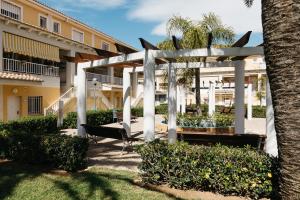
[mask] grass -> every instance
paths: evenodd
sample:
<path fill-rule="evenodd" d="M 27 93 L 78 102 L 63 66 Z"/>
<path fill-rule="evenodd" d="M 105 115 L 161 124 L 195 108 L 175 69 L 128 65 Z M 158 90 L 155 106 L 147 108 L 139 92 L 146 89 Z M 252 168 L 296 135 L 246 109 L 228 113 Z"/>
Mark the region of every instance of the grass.
<path fill-rule="evenodd" d="M 83 200 L 87 199 L 122 200 L 137 200 L 144 199 L 155 200 L 159 199 L 162 200 L 175 199 L 162 193 L 147 190 L 134 184 L 133 180 L 137 178 L 137 174 L 132 172 L 111 170 L 110 169 L 94 168 L 81 172 L 70 174 L 63 174 L 59 175 L 51 173 L 42 167 L 36 167 L 8 162 L 0 162 L 0 199 L 18 200 L 20 199 L 25 200 L 29 199 L 42 200 Z"/>

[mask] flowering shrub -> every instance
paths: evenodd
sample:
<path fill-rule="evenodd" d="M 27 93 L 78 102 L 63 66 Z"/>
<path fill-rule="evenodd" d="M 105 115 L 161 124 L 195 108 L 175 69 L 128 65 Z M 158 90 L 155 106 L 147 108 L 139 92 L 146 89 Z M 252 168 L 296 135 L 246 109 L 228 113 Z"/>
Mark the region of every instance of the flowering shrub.
<path fill-rule="evenodd" d="M 203 116 L 183 115 L 178 115 L 177 120 L 177 125 L 181 127 L 185 127 L 202 128 L 214 127 L 219 128 L 229 127 L 234 126 L 234 117 L 230 115 L 229 115 L 216 114 L 211 117 L 207 116 Z"/>
<path fill-rule="evenodd" d="M 263 153 L 258 152 L 248 147 L 240 148 L 236 148 L 218 145 L 210 147 L 206 146 L 194 146 L 179 142 L 173 145 L 169 145 L 163 141 L 155 140 L 155 141 L 142 145 L 136 147 L 136 151 L 141 155 L 142 161 L 139 167 L 141 176 L 144 183 L 159 184 L 168 184 L 172 187 L 183 189 L 191 189 L 217 192 L 226 195 L 234 195 L 247 196 L 256 199 L 266 197 L 270 197 L 272 192 L 272 174 L 273 159 Z"/>

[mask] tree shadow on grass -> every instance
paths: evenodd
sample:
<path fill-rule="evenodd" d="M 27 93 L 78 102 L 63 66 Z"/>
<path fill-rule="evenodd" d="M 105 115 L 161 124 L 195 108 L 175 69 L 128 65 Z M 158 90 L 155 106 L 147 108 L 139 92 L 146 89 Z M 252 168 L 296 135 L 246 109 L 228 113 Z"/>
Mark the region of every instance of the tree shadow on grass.
<path fill-rule="evenodd" d="M 72 184 L 65 181 L 47 177 L 47 179 L 53 183 L 56 187 L 61 189 L 62 190 L 68 195 L 69 199 L 75 200 L 88 199 L 92 198 L 95 192 L 97 193 L 97 191 L 102 192 L 101 195 L 99 192 L 99 198 L 103 199 L 107 199 L 116 200 L 120 199 L 120 195 L 115 191 L 112 188 L 112 186 L 109 181 L 108 181 L 100 175 L 96 173 L 88 172 L 83 172 L 81 173 L 75 173 L 70 175 L 71 178 L 77 182 L 83 183 L 88 185 L 88 192 L 86 196 L 82 197 L 77 190 L 72 187 Z"/>
<path fill-rule="evenodd" d="M 40 175 L 45 171 L 40 169 L 42 168 L 32 166 L 30 165 L 21 164 L 9 161 L 0 161 L 0 199 L 3 199 L 11 195 L 15 187 L 21 182 L 26 179 L 36 177 Z"/>
<path fill-rule="evenodd" d="M 96 194 L 98 199 L 105 199 L 118 200 L 122 198 L 121 195 L 113 188 L 116 187 L 113 183 L 121 182 L 128 186 L 133 186 L 137 187 L 141 189 L 146 189 L 135 183 L 134 180 L 135 177 L 130 175 L 125 175 L 114 173 L 110 170 L 107 172 L 100 170 L 92 170 L 69 174 L 65 172 L 63 176 L 71 177 L 71 179 L 61 179 L 62 175 L 53 174 L 53 172 L 51 168 L 43 166 L 29 165 L 12 162 L 9 161 L 5 162 L 0 162 L 0 199 L 9 198 L 7 197 L 13 196 L 13 192 L 17 187 L 18 184 L 27 179 L 33 179 L 40 176 L 47 174 L 53 175 L 55 176 L 42 176 L 52 182 L 55 186 L 63 191 L 71 200 L 92 199 Z M 76 187 L 76 183 L 86 184 L 88 189 L 83 195 L 81 190 Z M 175 199 L 180 199 L 171 195 L 165 194 Z"/>

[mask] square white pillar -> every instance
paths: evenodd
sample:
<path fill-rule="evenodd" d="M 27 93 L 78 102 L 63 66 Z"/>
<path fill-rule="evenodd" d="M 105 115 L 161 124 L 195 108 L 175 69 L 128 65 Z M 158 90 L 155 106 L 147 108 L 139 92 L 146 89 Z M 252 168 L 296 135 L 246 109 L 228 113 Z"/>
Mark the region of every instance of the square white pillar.
<path fill-rule="evenodd" d="M 78 136 L 83 137 L 87 136 L 86 135 L 86 133 L 84 129 L 81 125 L 81 124 L 85 124 L 87 123 L 86 118 L 86 100 L 87 96 L 86 87 L 86 73 L 83 67 L 85 66 L 85 63 L 79 63 L 78 66 L 78 71 L 77 78 L 78 76 L 77 93 L 77 122 Z"/>
<path fill-rule="evenodd" d="M 168 141 L 170 144 L 174 144 L 175 143 L 177 139 L 176 126 L 176 109 L 177 99 L 176 80 L 176 70 L 174 65 L 171 64 L 173 63 L 169 63 L 168 74 Z"/>
<path fill-rule="evenodd" d="M 123 127 L 126 131 L 127 134 L 130 138 L 131 134 L 131 88 L 130 73 L 127 71 L 129 70 L 124 69 L 123 72 Z"/>
<path fill-rule="evenodd" d="M 114 81 L 114 67 L 109 67 L 108 70 L 108 74 L 110 78 L 110 81 L 112 85 L 115 84 Z"/>
<path fill-rule="evenodd" d="M 186 92 L 186 88 L 184 86 L 180 86 L 182 87 L 181 98 L 181 114 L 184 114 L 186 111 L 186 95 L 187 97 Z"/>
<path fill-rule="evenodd" d="M 244 102 L 245 88 L 244 90 L 245 79 L 244 77 L 245 73 L 244 69 L 245 65 L 244 62 L 240 62 L 243 63 L 239 66 L 236 66 L 235 69 L 235 133 L 238 134 L 244 134 L 245 130 L 245 119 L 244 114 L 245 116 Z"/>
<path fill-rule="evenodd" d="M 252 108 L 253 104 L 252 93 L 252 84 L 250 83 L 248 84 L 247 93 L 247 119 L 250 120 L 252 119 Z"/>
<path fill-rule="evenodd" d="M 209 87 L 209 109 L 208 113 L 210 117 L 211 116 L 215 113 L 215 84 L 214 82 L 210 82 Z"/>
<path fill-rule="evenodd" d="M 278 152 L 277 139 L 275 127 L 274 116 L 274 112 L 272 103 L 272 99 L 269 82 L 267 79 L 266 96 L 266 102 L 267 106 L 266 109 L 266 128 L 267 134 L 266 132 L 267 137 L 266 140 L 265 149 L 266 153 L 267 153 L 273 156 L 278 156 Z"/>
<path fill-rule="evenodd" d="M 155 58 L 153 55 L 152 50 L 146 50 L 145 52 L 144 65 L 144 107 L 143 105 L 144 111 L 144 137 L 146 142 L 154 141 L 155 137 Z"/>
<path fill-rule="evenodd" d="M 66 65 L 66 88 L 64 89 L 68 90 L 70 87 L 74 86 L 74 80 L 76 68 L 76 64 L 72 62 L 67 62 Z M 76 52 L 74 50 L 70 50 L 67 55 L 67 56 L 74 57 L 75 57 Z"/>
<path fill-rule="evenodd" d="M 135 67 L 132 74 L 132 97 L 136 98 L 137 96 L 137 92 L 138 78 L 138 74 L 139 73 L 135 72 Z"/>

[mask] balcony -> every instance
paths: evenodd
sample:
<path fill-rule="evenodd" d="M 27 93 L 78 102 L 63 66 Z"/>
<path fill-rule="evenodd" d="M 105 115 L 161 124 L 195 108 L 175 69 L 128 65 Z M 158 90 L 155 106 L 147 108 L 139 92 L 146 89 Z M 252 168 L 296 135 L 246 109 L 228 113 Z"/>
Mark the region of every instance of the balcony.
<path fill-rule="evenodd" d="M 14 72 L 31 74 L 42 75 L 46 76 L 59 77 L 59 67 L 57 67 L 46 65 L 35 63 L 34 63 L 23 61 L 12 59 L 7 58 L 3 58 L 3 71 Z"/>
<path fill-rule="evenodd" d="M 95 78 L 96 78 L 98 82 L 103 83 L 111 84 L 116 85 L 123 85 L 123 79 L 118 77 L 114 77 L 106 75 L 101 74 L 87 73 L 87 80 L 92 81 L 94 77 Z"/>
<path fill-rule="evenodd" d="M 22 15 L 21 7 L 18 6 L 7 1 L 0 1 L 1 8 L 0 10 L 0 14 L 5 16 L 16 20 L 21 21 L 21 13 Z"/>

